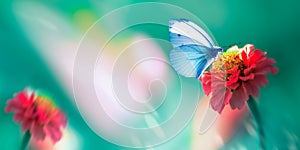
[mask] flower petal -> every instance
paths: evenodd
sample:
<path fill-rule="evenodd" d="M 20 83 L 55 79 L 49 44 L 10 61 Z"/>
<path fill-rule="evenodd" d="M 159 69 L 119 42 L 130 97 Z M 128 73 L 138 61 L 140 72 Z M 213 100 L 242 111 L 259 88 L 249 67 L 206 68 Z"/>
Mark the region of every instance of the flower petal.
<path fill-rule="evenodd" d="M 257 96 L 258 98 L 259 93 L 258 86 L 254 84 L 253 85 L 253 81 L 247 81 L 249 82 L 245 82 L 241 85 L 247 90 L 247 94 L 250 95 L 251 95 L 256 98 Z"/>
<path fill-rule="evenodd" d="M 13 99 L 9 100 L 5 109 L 6 112 L 11 112 L 15 113 L 13 119 L 18 123 L 22 123 L 22 130 L 25 131 L 29 130 L 33 137 L 39 140 L 44 140 L 46 136 L 50 136 L 54 143 L 58 141 L 61 138 L 62 134 L 60 129 L 66 126 L 67 120 L 63 112 L 56 108 L 51 101 L 51 100 L 43 95 L 34 95 L 37 93 L 33 91 L 29 92 L 27 88 L 15 95 Z"/>
<path fill-rule="evenodd" d="M 54 143 L 55 143 L 61 139 L 62 135 L 62 133 L 59 127 L 51 125 L 50 125 L 46 127 L 45 126 L 45 130 L 48 135 L 49 135 L 53 142 Z"/>
<path fill-rule="evenodd" d="M 204 72 L 202 78 L 199 79 L 202 84 L 202 87 L 204 91 L 205 95 L 209 95 L 211 92 L 211 76 L 209 72 Z"/>
<path fill-rule="evenodd" d="M 211 96 L 210 104 L 214 110 L 219 112 L 220 114 L 227 103 L 228 105 L 228 103 L 232 96 L 232 92 L 231 92 L 228 90 L 225 91 L 227 92 L 220 92 L 213 94 L 212 98 Z"/>
<path fill-rule="evenodd" d="M 239 79 L 241 79 L 243 81 L 253 80 L 255 77 L 256 76 L 252 73 L 246 76 L 240 76 Z"/>
<path fill-rule="evenodd" d="M 235 92 L 234 90 L 232 97 L 230 101 L 230 105 L 232 109 L 234 109 L 239 108 L 237 109 L 242 109 L 246 100 L 248 100 L 248 96 L 244 88 L 245 87 L 240 86 Z"/>
<path fill-rule="evenodd" d="M 46 136 L 45 132 L 42 126 L 35 124 L 33 124 L 31 129 L 30 130 L 31 135 L 32 134 L 35 139 L 36 137 L 36 140 L 44 140 Z"/>

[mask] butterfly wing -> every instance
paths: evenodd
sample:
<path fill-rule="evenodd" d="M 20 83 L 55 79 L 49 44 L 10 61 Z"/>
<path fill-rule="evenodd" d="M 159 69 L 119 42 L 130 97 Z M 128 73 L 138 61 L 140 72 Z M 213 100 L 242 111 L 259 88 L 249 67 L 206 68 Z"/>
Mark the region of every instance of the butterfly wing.
<path fill-rule="evenodd" d="M 216 59 L 219 52 L 223 52 L 221 48 L 217 48 L 212 38 L 203 29 L 192 22 L 188 20 L 184 19 L 180 19 L 178 20 L 172 20 L 168 23 L 170 24 L 169 30 L 170 34 L 170 40 L 174 48 L 170 54 L 170 60 L 171 64 L 176 71 L 180 74 L 186 77 L 195 77 L 199 78 L 202 74 Z M 214 111 L 210 106 L 207 110 L 203 120 L 200 126 L 200 133 L 206 132 L 214 123 L 218 116 L 218 112 Z"/>
<path fill-rule="evenodd" d="M 204 31 L 201 27 L 198 26 L 194 23 L 188 20 L 184 19 L 174 19 L 169 21 L 169 26 L 170 40 L 174 48 L 179 46 L 186 45 L 191 45 L 189 44 L 205 46 L 212 49 L 215 45 L 215 44 L 212 39 L 208 34 L 208 33 Z"/>
<path fill-rule="evenodd" d="M 202 28 L 198 26 L 194 23 L 188 20 L 184 19 L 180 19 L 174 20 L 170 20 L 169 25 L 170 40 L 174 48 L 170 54 L 170 58 L 171 64 L 176 71 L 180 74 L 186 77 L 194 77 L 199 78 L 202 74 L 215 59 L 217 56 L 219 49 L 215 49 L 215 44 L 212 39 Z"/>
<path fill-rule="evenodd" d="M 194 77 L 199 78 L 202 74 L 214 60 L 217 55 L 216 51 L 209 48 L 205 46 L 197 45 L 193 44 L 195 45 L 184 45 L 176 47 L 170 52 L 170 60 L 171 64 L 176 71 L 178 73 L 186 77 Z"/>
<path fill-rule="evenodd" d="M 207 130 L 208 131 L 209 128 L 212 127 L 212 126 L 215 122 L 217 119 L 219 115 L 217 111 L 213 110 L 211 106 L 209 104 L 209 106 L 206 111 L 203 119 L 200 125 L 200 129 L 199 130 L 200 134 L 204 134 Z"/>

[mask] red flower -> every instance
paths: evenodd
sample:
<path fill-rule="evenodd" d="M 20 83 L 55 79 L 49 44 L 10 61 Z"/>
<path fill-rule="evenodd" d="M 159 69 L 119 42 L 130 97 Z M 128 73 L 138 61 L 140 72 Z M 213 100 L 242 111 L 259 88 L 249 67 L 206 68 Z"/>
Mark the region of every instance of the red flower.
<path fill-rule="evenodd" d="M 32 136 L 38 140 L 44 140 L 46 136 L 49 136 L 52 140 L 55 143 L 61 139 L 62 135 L 61 128 L 66 126 L 67 120 L 64 114 L 57 108 L 53 105 L 49 98 L 45 97 L 44 95 L 38 94 L 36 92 L 26 89 L 16 94 L 14 98 L 8 101 L 5 110 L 7 112 L 14 112 L 15 114 L 13 119 L 18 123 L 22 123 L 22 130 L 25 131 L 29 130 Z"/>
<path fill-rule="evenodd" d="M 204 91 L 206 95 L 211 95 L 211 100 L 210 104 L 213 109 L 221 113 L 226 104 L 230 104 L 232 109 L 239 109 L 243 108 L 244 104 L 248 100 L 249 96 L 258 97 L 259 93 L 258 87 L 264 87 L 268 82 L 266 75 L 269 73 L 275 74 L 278 72 L 278 68 L 274 66 L 275 60 L 270 58 L 266 58 L 266 52 L 262 52 L 261 50 L 254 50 L 254 45 L 246 45 L 240 49 L 236 46 L 232 47 L 223 54 L 219 55 L 218 59 L 214 62 L 212 67 L 209 72 L 205 72 L 201 78 L 199 79 L 202 84 Z"/>

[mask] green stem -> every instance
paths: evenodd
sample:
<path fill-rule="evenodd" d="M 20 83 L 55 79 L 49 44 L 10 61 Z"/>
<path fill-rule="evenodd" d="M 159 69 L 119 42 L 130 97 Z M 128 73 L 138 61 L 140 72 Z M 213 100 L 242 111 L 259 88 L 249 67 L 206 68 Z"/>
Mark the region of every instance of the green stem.
<path fill-rule="evenodd" d="M 247 101 L 249 109 L 256 123 L 257 128 L 258 132 L 259 135 L 257 136 L 259 137 L 260 149 L 264 150 L 265 148 L 265 141 L 264 143 L 265 138 L 264 131 L 262 125 L 262 121 L 257 107 L 256 102 L 253 97 L 250 96 L 249 100 Z"/>
<path fill-rule="evenodd" d="M 22 145 L 21 146 L 21 150 L 26 150 L 27 148 L 27 146 L 30 140 L 31 136 L 30 132 L 29 131 L 28 129 L 23 137 Z"/>

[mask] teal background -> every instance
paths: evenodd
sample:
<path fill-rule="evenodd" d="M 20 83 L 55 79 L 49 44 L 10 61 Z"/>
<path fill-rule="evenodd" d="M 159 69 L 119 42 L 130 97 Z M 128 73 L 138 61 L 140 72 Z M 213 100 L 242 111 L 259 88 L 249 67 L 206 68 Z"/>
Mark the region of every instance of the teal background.
<path fill-rule="evenodd" d="M 270 83 L 265 88 L 261 89 L 259 108 L 262 114 L 263 124 L 266 134 L 266 144 L 268 149 L 294 149 L 298 149 L 299 145 L 300 127 L 299 107 L 300 103 L 299 85 L 300 81 L 299 57 L 300 51 L 298 45 L 300 41 L 300 15 L 299 11 L 300 1 L 292 0 L 264 0 L 266 1 L 252 0 L 243 1 L 233 0 L 224 1 L 218 0 L 189 0 L 185 1 L 154 1 L 168 3 L 179 6 L 191 12 L 200 18 L 210 30 L 220 45 L 224 46 L 239 42 L 243 44 L 252 43 L 258 48 L 268 52 L 268 56 L 274 58 L 277 62 L 276 66 L 279 68 L 279 73 L 274 76 L 269 76 Z M 94 149 L 95 147 L 101 149 L 124 149 L 126 148 L 114 145 L 100 138 L 88 128 L 75 107 L 71 103 L 71 97 L 67 95 L 61 84 L 50 70 L 48 66 L 38 52 L 39 50 L 34 47 L 17 21 L 13 12 L 14 6 L 14 1 L 4 0 L 0 2 L 0 109 L 4 109 L 6 101 L 12 97 L 14 93 L 23 89 L 28 86 L 40 89 L 47 91 L 53 95 L 56 104 L 62 108 L 68 116 L 69 124 L 80 136 L 85 138 L 82 141 L 82 149 Z M 99 18 L 111 10 L 134 3 L 145 2 L 136 0 L 123 0 L 117 1 L 103 0 L 97 4 L 104 7 L 99 8 L 88 2 L 84 1 L 66 1 L 38 2 L 55 10 L 72 19 L 75 11 L 82 9 L 87 9 L 95 12 L 95 16 Z M 16 143 L 20 143 L 22 134 L 20 130 L 20 126 L 15 124 L 12 120 L 12 114 L 7 114 L 2 111 L 0 111 L 0 149 L 15 149 Z M 238 145 L 243 145 L 249 149 L 254 149 L 253 143 L 256 139 L 246 134 L 241 126 L 229 142 L 224 145 L 223 149 L 238 148 Z M 156 149 L 162 149 L 170 147 L 176 147 L 179 149 L 186 149 L 189 145 L 189 135 L 190 125 L 182 133 L 168 143 L 153 148 Z M 157 30 L 152 26 L 138 29 L 150 35 L 156 34 L 164 39 L 168 39 L 168 35 L 159 34 L 168 32 Z M 148 13 L 159 13 L 154 10 Z"/>

